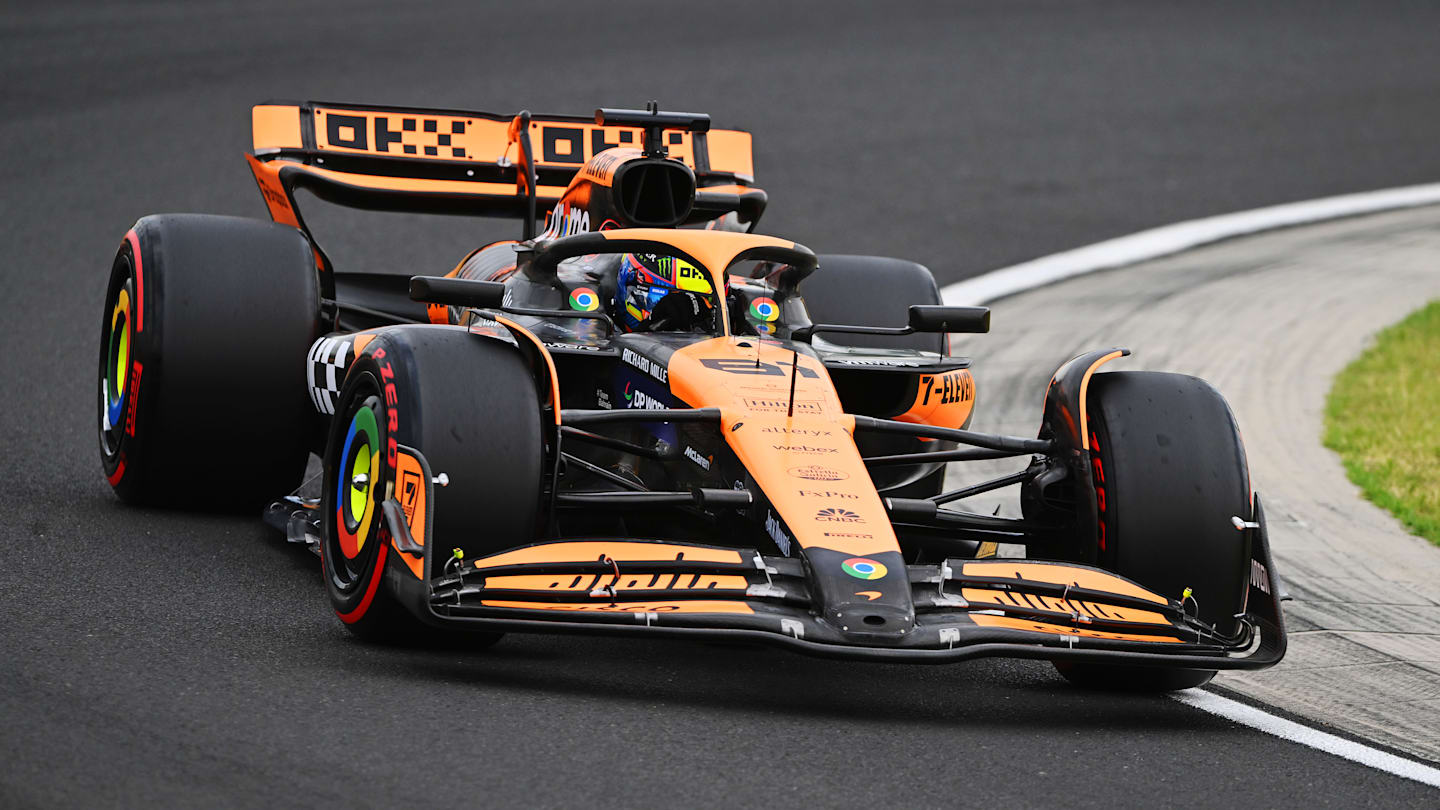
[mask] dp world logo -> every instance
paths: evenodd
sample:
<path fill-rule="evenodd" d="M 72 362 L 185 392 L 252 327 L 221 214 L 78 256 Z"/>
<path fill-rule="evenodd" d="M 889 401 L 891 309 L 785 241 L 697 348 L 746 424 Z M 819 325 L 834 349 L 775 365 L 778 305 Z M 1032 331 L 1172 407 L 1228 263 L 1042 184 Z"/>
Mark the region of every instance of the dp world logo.
<path fill-rule="evenodd" d="M 856 523 L 860 523 L 864 522 L 859 515 L 847 509 L 835 507 L 819 509 L 816 515 L 816 520 L 823 522 Z"/>

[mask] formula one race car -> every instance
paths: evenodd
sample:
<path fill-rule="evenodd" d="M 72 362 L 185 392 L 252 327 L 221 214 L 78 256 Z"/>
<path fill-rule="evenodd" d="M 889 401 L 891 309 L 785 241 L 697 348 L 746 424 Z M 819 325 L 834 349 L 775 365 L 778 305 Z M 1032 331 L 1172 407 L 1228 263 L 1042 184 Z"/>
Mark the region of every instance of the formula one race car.
<path fill-rule="evenodd" d="M 1250 489 L 1244 450 L 1228 405 L 1211 386 L 1190 376 L 1096 370 L 1129 352 L 1110 348 L 1074 357 L 1052 375 L 1033 438 L 970 431 L 977 390 L 967 359 L 949 355 L 948 333 L 988 332 L 988 309 L 942 305 L 928 269 L 899 259 L 818 255 L 791 241 L 753 233 L 768 198 L 754 183 L 748 133 L 711 129 L 704 114 L 602 109 L 591 119 L 275 101 L 254 108 L 253 172 L 274 222 L 196 215 L 145 216 L 125 235 L 111 269 L 100 351 L 99 417 L 102 464 L 111 486 L 125 502 L 257 508 L 290 539 L 316 548 L 335 613 L 357 635 L 378 640 L 466 633 L 478 644 L 507 631 L 636 633 L 769 642 L 820 656 L 940 663 L 993 655 L 1048 659 L 1077 683 L 1166 690 L 1204 683 L 1219 669 L 1270 667 L 1284 655 L 1285 633 L 1261 505 Z M 478 248 L 446 275 L 340 273 L 312 238 L 295 204 L 298 188 L 341 206 L 518 218 L 523 237 Z M 944 492 L 946 463 L 1015 457 L 1025 465 L 1013 474 Z M 957 502 L 1018 484 L 1021 518 L 961 511 Z M 321 458 L 319 479 L 303 480 L 312 452 Z"/>

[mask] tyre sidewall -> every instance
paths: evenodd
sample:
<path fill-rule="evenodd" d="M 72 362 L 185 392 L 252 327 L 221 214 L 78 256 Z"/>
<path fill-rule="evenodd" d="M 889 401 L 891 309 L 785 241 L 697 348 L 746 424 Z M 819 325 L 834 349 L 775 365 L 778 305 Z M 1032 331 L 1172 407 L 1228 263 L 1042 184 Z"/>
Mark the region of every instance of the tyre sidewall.
<path fill-rule="evenodd" d="M 1099 520 L 1096 554 L 1098 565 L 1133 580 L 1167 598 L 1179 600 L 1192 588 L 1198 615 L 1226 635 L 1235 632 L 1246 589 L 1249 554 L 1244 533 L 1234 530 L 1230 516 L 1249 516 L 1250 489 L 1244 451 L 1233 416 L 1222 397 L 1204 381 L 1184 375 L 1149 372 L 1112 372 L 1092 378 L 1089 417 L 1092 467 Z"/>
<path fill-rule="evenodd" d="M 304 236 L 292 228 L 255 220 L 199 215 L 159 215 L 142 218 L 124 237 L 112 265 L 101 329 L 101 370 L 104 375 L 116 285 L 134 284 L 133 318 L 124 435 L 118 446 L 107 447 L 101 438 L 102 469 L 124 501 L 202 509 L 252 508 L 295 489 L 302 477 L 317 419 L 305 396 L 305 352 L 319 330 L 319 294 L 312 253 Z"/>

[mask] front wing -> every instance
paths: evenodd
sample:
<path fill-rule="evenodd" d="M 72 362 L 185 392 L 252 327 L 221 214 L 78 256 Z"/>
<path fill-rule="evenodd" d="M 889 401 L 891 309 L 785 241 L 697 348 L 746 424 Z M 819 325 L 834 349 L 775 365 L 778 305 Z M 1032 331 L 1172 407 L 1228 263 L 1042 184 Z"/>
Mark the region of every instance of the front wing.
<path fill-rule="evenodd" d="M 386 568 L 386 582 L 410 609 L 430 623 L 504 632 L 592 632 L 680 637 L 744 639 L 779 645 L 812 655 L 837 658 L 944 663 L 989 656 L 1118 663 L 1201 669 L 1261 669 L 1281 661 L 1287 647 L 1279 594 L 1258 497 L 1254 522 L 1246 526 L 1252 551 L 1246 604 L 1237 633 L 1228 637 L 1194 618 L 1184 602 L 1167 599 L 1115 574 L 1080 564 L 1003 559 L 952 559 L 938 565 L 906 566 L 915 613 L 909 616 L 870 615 L 862 608 L 850 616 L 819 617 L 813 612 L 803 559 L 761 556 L 757 551 L 631 539 L 580 539 L 551 541 L 472 560 L 452 556 L 442 567 L 446 573 L 425 582 L 414 575 L 422 558 L 440 551 L 414 543 L 396 504 L 386 511 L 394 543 Z"/>

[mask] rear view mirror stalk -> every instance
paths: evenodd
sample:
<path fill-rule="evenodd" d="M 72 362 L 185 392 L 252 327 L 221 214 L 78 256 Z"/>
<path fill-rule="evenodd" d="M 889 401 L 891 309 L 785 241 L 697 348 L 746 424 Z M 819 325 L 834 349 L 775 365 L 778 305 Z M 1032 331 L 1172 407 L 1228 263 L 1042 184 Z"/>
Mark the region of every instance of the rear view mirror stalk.
<path fill-rule="evenodd" d="M 930 305 L 913 305 L 908 308 L 910 325 L 903 327 L 879 327 L 854 325 L 816 324 L 796 329 L 792 334 L 792 339 L 809 343 L 814 333 L 823 332 L 893 336 L 902 336 L 917 333 L 988 333 L 990 326 L 990 310 L 985 307 Z"/>

